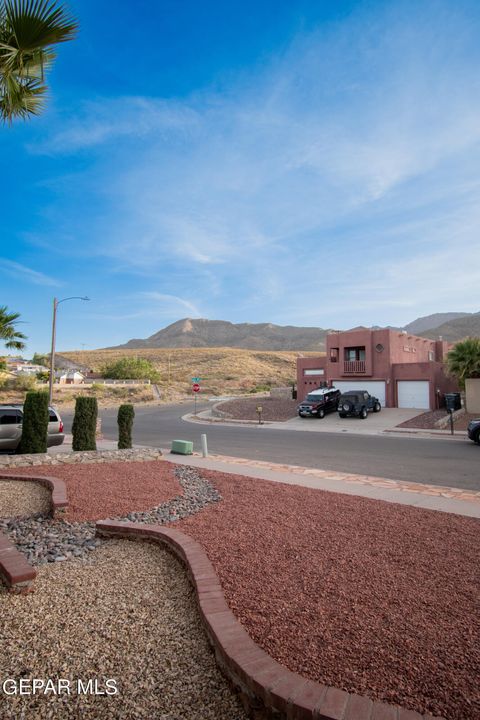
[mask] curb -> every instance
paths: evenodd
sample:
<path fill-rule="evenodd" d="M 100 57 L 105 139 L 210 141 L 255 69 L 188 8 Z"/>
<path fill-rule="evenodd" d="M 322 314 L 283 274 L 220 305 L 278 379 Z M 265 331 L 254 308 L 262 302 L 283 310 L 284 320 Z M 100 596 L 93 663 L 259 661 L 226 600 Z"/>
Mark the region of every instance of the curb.
<path fill-rule="evenodd" d="M 47 488 L 51 493 L 51 500 L 52 516 L 55 518 L 62 517 L 68 505 L 66 486 L 63 480 L 52 476 L 43 476 L 0 473 L 0 480 L 12 480 L 37 482 Z"/>
<path fill-rule="evenodd" d="M 189 577 L 196 591 L 201 618 L 220 667 L 239 690 L 242 701 L 247 709 L 252 710 L 256 718 L 273 716 L 290 720 L 443 720 L 392 705 L 376 701 L 307 679 L 285 668 L 273 659 L 254 642 L 228 607 L 216 572 L 201 545 L 181 531 L 156 525 L 147 525 L 131 522 L 118 522 L 106 520 L 96 522 L 96 534 L 102 537 L 119 537 L 147 539 L 165 544 L 186 566 Z"/>
<path fill-rule="evenodd" d="M 32 584 L 38 572 L 29 564 L 22 553 L 16 549 L 9 539 L 4 533 L 0 531 L 0 578 L 11 592 L 25 594 L 33 590 Z"/>

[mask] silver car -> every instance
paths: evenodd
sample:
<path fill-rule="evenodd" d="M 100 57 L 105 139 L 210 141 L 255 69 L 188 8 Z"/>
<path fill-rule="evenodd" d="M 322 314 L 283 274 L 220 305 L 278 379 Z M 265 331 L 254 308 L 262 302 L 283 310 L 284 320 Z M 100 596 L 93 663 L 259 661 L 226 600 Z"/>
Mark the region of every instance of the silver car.
<path fill-rule="evenodd" d="M 0 404 L 0 451 L 14 452 L 18 447 L 22 434 L 23 410 L 23 405 L 19 404 Z M 63 423 L 57 410 L 53 407 L 49 407 L 49 418 L 47 440 L 47 447 L 59 445 L 63 443 L 65 437 Z"/>

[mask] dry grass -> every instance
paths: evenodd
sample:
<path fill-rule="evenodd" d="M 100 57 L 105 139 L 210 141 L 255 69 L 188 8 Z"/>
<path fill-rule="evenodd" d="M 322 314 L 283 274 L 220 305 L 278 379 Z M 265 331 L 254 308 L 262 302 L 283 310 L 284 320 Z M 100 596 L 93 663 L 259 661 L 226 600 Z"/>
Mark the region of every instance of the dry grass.
<path fill-rule="evenodd" d="M 59 386 L 54 386 L 53 401 L 53 405 L 60 407 L 69 406 L 75 404 L 75 398 L 79 396 L 96 396 L 101 406 L 116 405 L 126 402 L 137 403 L 151 402 L 154 398 L 151 386 L 112 386 L 90 385 L 71 387 L 63 385 Z M 19 390 L 6 390 L 2 389 L 0 392 L 0 403 L 23 403 L 27 392 Z M 48 390 L 48 386 L 42 385 L 38 389 Z"/>
<path fill-rule="evenodd" d="M 317 352 L 273 351 L 269 352 L 230 348 L 195 348 L 167 349 L 108 350 L 61 352 L 62 356 L 98 371 L 105 364 L 117 361 L 123 357 L 138 357 L 149 360 L 160 373 L 161 379 L 158 385 L 170 400 L 191 392 L 191 377 L 201 377 L 202 393 L 209 395 L 238 394 L 251 392 L 260 387 L 271 386 L 276 387 L 289 385 L 296 380 L 296 360 L 299 355 L 319 356 Z"/>
<path fill-rule="evenodd" d="M 300 356 L 317 356 L 325 353 L 286 351 L 260 351 L 231 348 L 185 348 L 167 349 L 104 350 L 61 352 L 62 356 L 98 372 L 104 366 L 125 357 L 137 357 L 148 359 L 160 373 L 161 380 L 157 383 L 164 401 L 175 402 L 191 394 L 191 377 L 201 377 L 201 396 L 240 395 L 290 385 L 296 381 L 296 359 Z M 118 404 L 122 402 L 143 403 L 156 400 L 151 387 L 105 386 L 97 384 L 81 387 L 55 386 L 53 402 L 60 407 L 73 404 L 78 395 L 95 395 L 103 406 Z M 24 402 L 25 392 L 0 389 L 0 402 Z"/>

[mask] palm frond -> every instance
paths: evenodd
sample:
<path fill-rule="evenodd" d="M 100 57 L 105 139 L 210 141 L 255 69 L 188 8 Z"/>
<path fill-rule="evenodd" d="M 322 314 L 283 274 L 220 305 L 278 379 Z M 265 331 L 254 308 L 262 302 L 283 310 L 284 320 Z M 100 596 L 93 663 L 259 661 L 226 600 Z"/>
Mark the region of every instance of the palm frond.
<path fill-rule="evenodd" d="M 8 313 L 8 307 L 4 306 L 0 308 L 0 338 L 4 343 L 7 348 L 21 350 L 25 347 L 25 343 L 21 341 L 26 340 L 26 336 L 22 333 L 16 330 L 15 325 L 16 322 L 20 316 L 19 313 Z"/>
<path fill-rule="evenodd" d="M 19 80 L 9 76 L 0 81 L 0 117 L 4 122 L 11 123 L 14 118 L 26 119 L 31 115 L 38 115 L 44 108 L 46 101 L 47 86 L 40 80 L 35 79 Z"/>
<path fill-rule="evenodd" d="M 51 46 L 72 39 L 77 32 L 78 24 L 63 6 L 51 0 L 0 0 L 0 118 L 9 123 L 16 117 L 26 118 L 30 115 L 40 113 L 45 105 L 47 87 L 44 83 L 45 71 L 50 67 L 56 56 Z"/>
<path fill-rule="evenodd" d="M 46 0 L 5 0 L 5 33 L 10 36 L 11 44 L 25 52 L 30 52 L 40 48 L 45 48 L 50 45 L 73 39 L 78 29 L 78 24 L 62 5 L 58 5 L 54 2 Z"/>

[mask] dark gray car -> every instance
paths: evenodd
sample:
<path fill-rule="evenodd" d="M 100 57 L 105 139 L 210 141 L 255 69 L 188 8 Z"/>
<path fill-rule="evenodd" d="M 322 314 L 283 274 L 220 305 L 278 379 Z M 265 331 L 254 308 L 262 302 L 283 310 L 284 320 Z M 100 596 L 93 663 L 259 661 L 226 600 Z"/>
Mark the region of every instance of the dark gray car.
<path fill-rule="evenodd" d="M 339 417 L 344 418 L 348 416 L 354 416 L 366 419 L 369 411 L 378 412 L 381 410 L 381 404 L 377 397 L 372 396 L 365 390 L 351 390 L 342 394 L 338 403 L 338 407 Z"/>
<path fill-rule="evenodd" d="M 19 404 L 2 404 L 0 407 L 0 451 L 15 452 L 20 442 L 22 434 L 23 410 L 23 405 Z M 65 437 L 63 423 L 57 410 L 53 407 L 49 407 L 49 418 L 47 440 L 47 447 L 59 445 L 63 443 Z"/>

